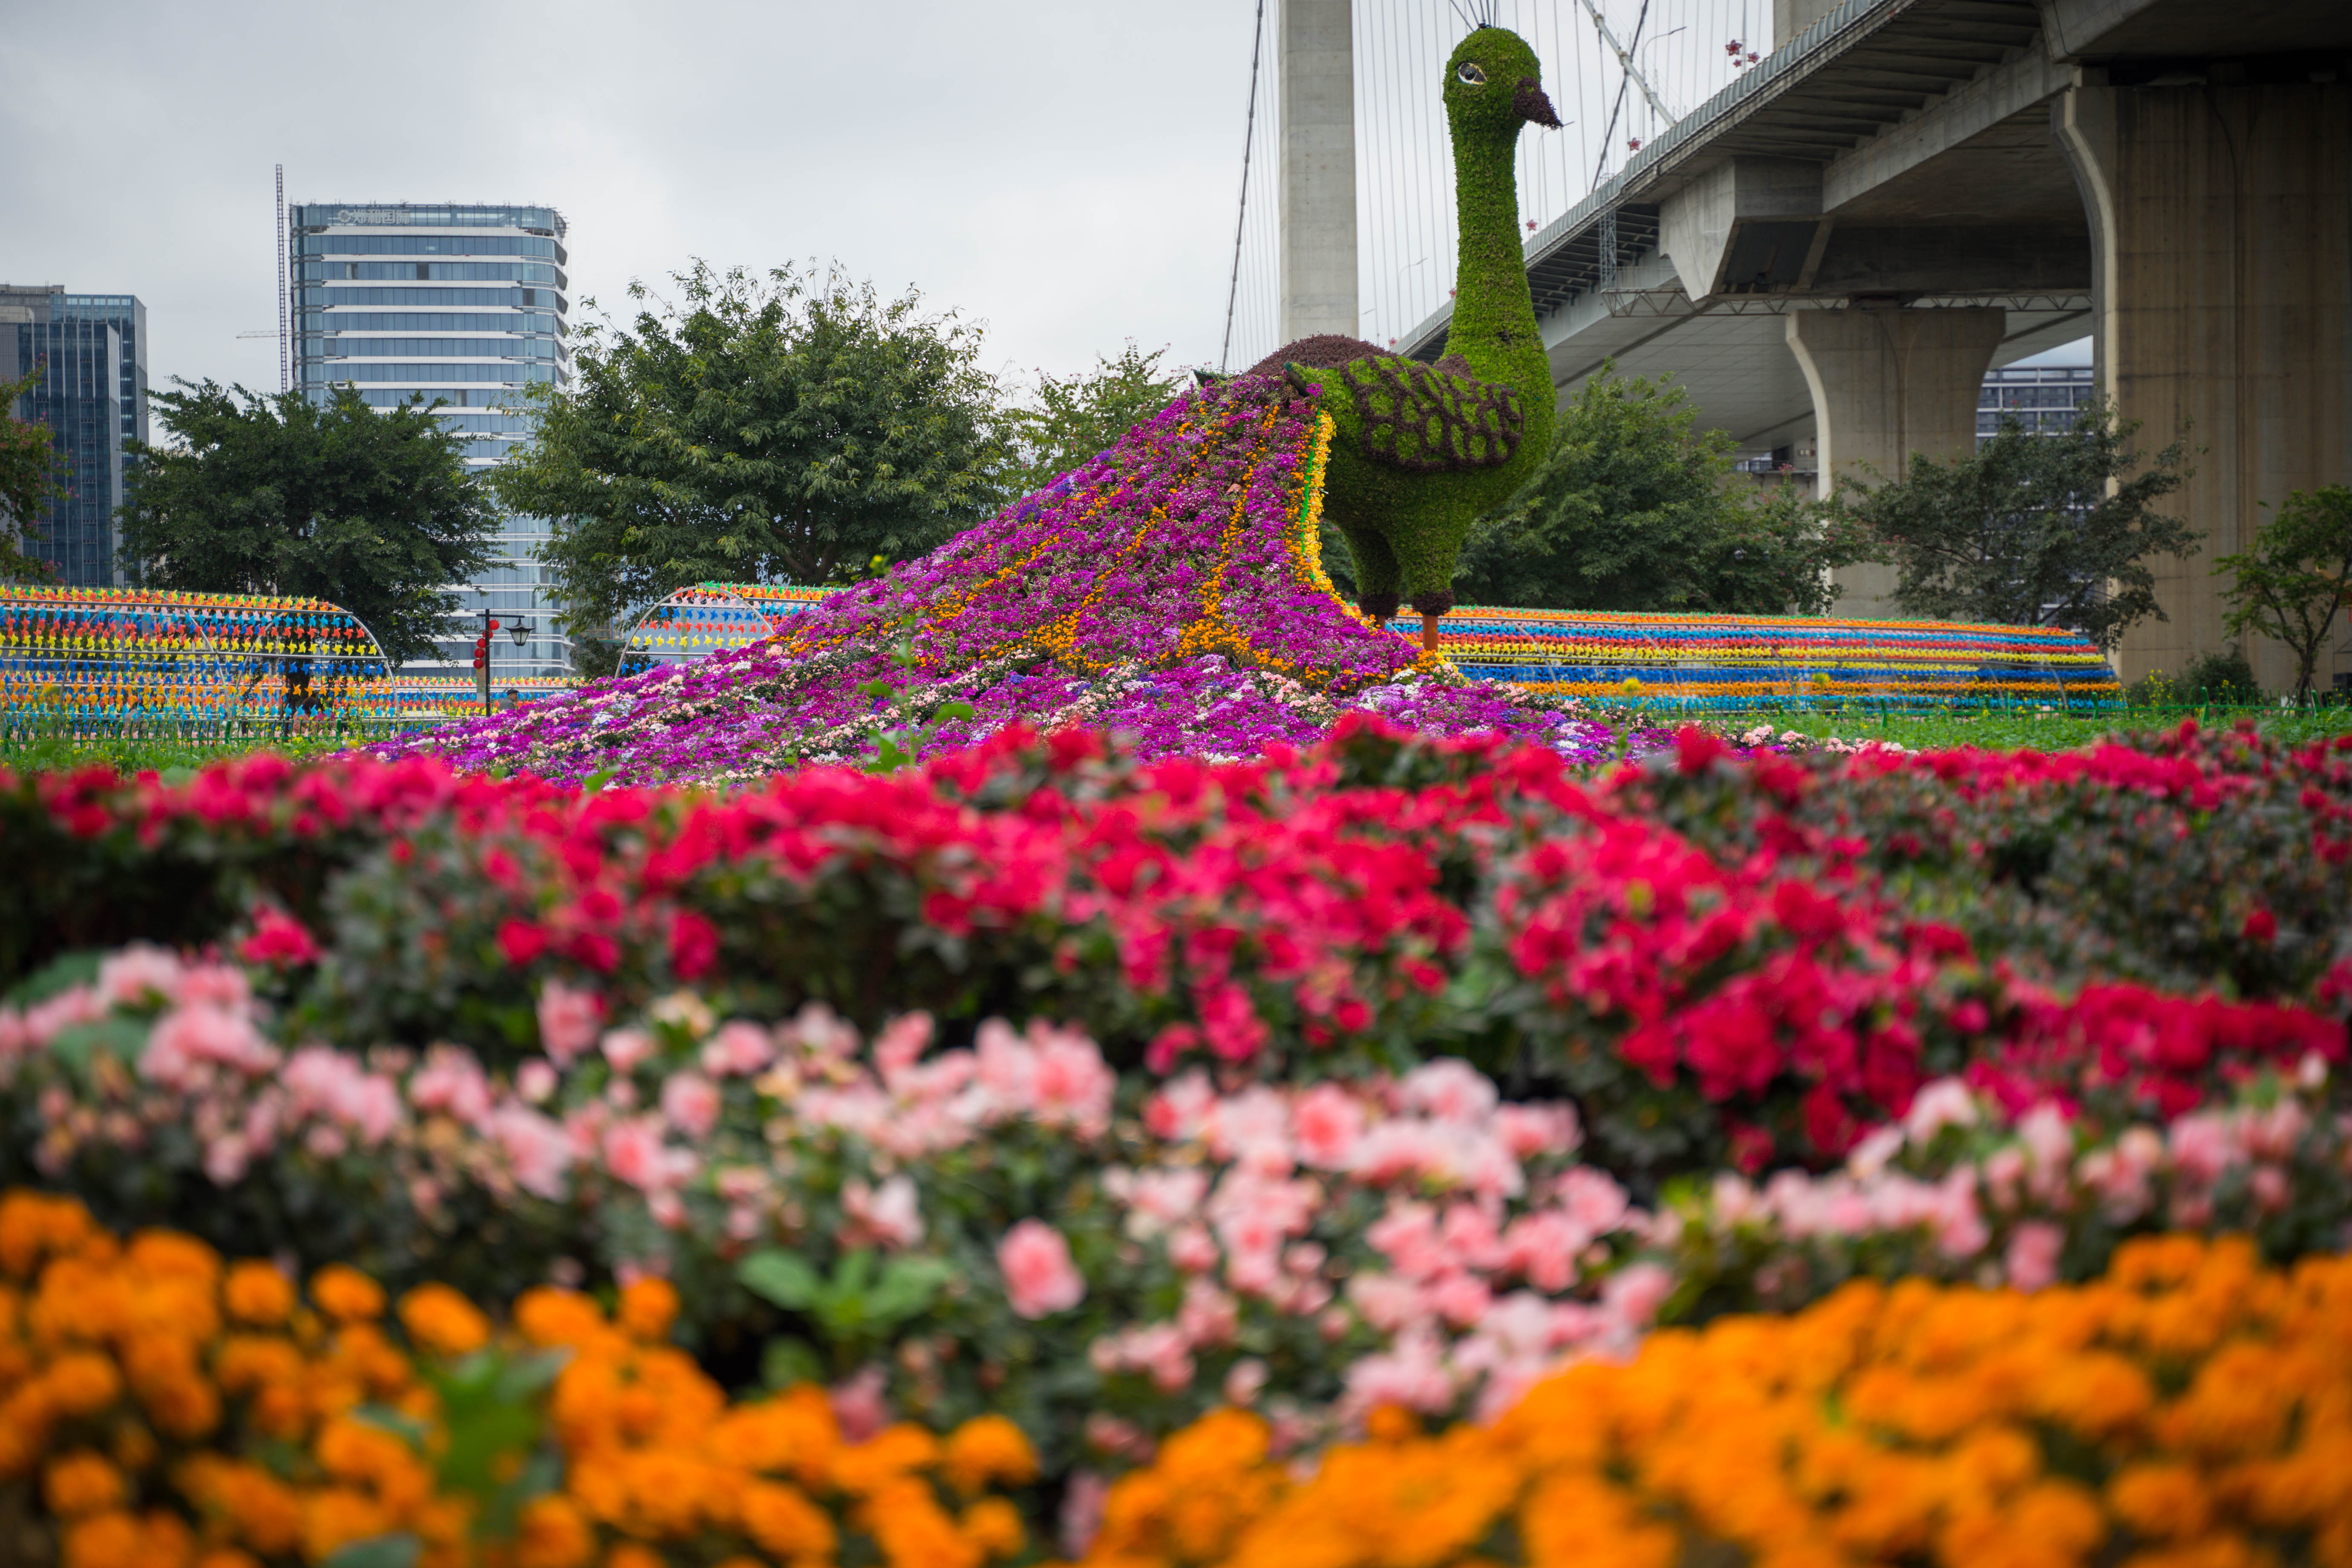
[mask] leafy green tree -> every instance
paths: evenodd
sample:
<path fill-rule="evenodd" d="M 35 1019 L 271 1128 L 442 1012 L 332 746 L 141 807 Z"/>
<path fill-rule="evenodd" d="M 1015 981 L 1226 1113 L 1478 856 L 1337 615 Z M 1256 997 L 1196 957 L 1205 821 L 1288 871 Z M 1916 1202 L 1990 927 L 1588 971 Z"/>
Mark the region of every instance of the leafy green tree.
<path fill-rule="evenodd" d="M 2234 574 L 2223 596 L 2232 606 L 2224 628 L 2233 637 L 2254 631 L 2284 644 L 2296 657 L 2294 696 L 2298 700 L 2309 696 L 2317 663 L 2339 610 L 2352 603 L 2352 488 L 2339 484 L 2291 495 L 2247 551 L 2220 557 L 2212 570 Z"/>
<path fill-rule="evenodd" d="M 60 461 L 47 426 L 16 418 L 11 412 L 19 399 L 35 387 L 41 373 L 39 363 L 19 382 L 0 384 L 0 583 L 26 583 L 55 580 L 51 563 L 26 551 L 40 531 L 40 519 L 51 501 L 66 494 L 58 478 Z"/>
<path fill-rule="evenodd" d="M 1700 432 L 1684 390 L 1666 381 L 1622 377 L 1605 364 L 1560 411 L 1552 450 L 1514 500 L 1473 527 L 1456 575 L 1465 603 L 1634 612 L 1816 613 L 1827 605 L 1826 572 L 1855 558 L 1860 531 L 1789 488 L 1757 493 L 1731 478 L 1731 438 L 1720 431 Z"/>
<path fill-rule="evenodd" d="M 2084 407 L 2070 433 L 2030 435 L 2011 419 L 1976 453 L 1947 459 L 1914 455 L 1902 479 L 1874 483 L 1842 477 L 1838 502 L 1899 571 L 1895 600 L 1908 614 L 1928 617 L 2078 628 L 2104 651 L 2113 648 L 2129 626 L 2148 616 L 2168 620 L 2156 598 L 2148 557 L 2193 555 L 2203 535 L 2154 508 L 2188 479 L 2185 442 L 2177 440 L 2145 462 L 2130 443 L 2137 423 L 2118 423 L 2104 403 Z"/>
<path fill-rule="evenodd" d="M 1117 359 L 1098 357 L 1093 370 L 1063 379 L 1042 374 L 1034 405 L 1013 409 L 1006 416 L 1015 452 L 1006 488 L 1013 496 L 1031 494 L 1113 445 L 1134 426 L 1161 411 L 1177 395 L 1184 380 L 1181 373 L 1162 368 L 1166 348 L 1143 354 L 1130 338 Z"/>
<path fill-rule="evenodd" d="M 635 607 L 701 580 L 839 583 L 929 548 L 984 515 L 998 500 L 1006 457 L 995 380 L 980 367 L 981 331 L 952 316 L 924 316 L 915 293 L 884 303 L 871 288 L 785 267 L 759 277 L 699 262 L 676 277 L 681 302 L 657 301 L 641 282 L 629 294 L 645 305 L 626 329 L 601 318 L 582 332 L 570 389 L 531 388 L 536 438 L 495 473 L 498 493 L 510 509 L 551 519 L 552 539 L 542 550 L 568 632 L 605 633 Z"/>
<path fill-rule="evenodd" d="M 395 663 L 425 655 L 449 632 L 460 597 L 452 586 L 473 578 L 488 562 L 497 517 L 484 487 L 463 462 L 464 443 L 419 400 L 379 411 L 341 387 L 322 406 L 296 391 L 269 395 L 174 378 L 179 390 L 154 395 L 168 443 L 134 447 L 140 460 L 126 478 L 120 554 L 127 573 L 146 585 L 179 590 L 314 596 L 332 601 L 360 618 Z"/>

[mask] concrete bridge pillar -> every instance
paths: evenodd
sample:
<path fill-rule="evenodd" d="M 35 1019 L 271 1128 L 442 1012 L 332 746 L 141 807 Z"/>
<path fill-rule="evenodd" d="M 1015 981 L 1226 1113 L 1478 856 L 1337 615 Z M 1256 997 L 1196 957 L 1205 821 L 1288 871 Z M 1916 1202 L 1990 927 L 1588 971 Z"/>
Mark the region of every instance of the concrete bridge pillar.
<path fill-rule="evenodd" d="M 1279 149 L 1279 271 L 1281 342 L 1323 333 L 1359 335 L 1359 314 L 1351 0 L 1277 0 Z"/>
<path fill-rule="evenodd" d="M 1828 496 L 1840 474 L 1852 474 L 1866 482 L 1900 478 L 1914 453 L 1947 458 L 1974 451 L 1979 388 L 2003 333 L 2006 313 L 1999 308 L 1856 308 L 1790 311 L 1785 318 L 1787 339 L 1810 387 L 1816 423 L 1819 463 L 1818 494 Z M 1840 570 L 1834 615 L 1861 618 L 1896 617 L 1902 613 L 1891 602 L 1897 574 L 1892 566 L 1864 563 Z"/>
<path fill-rule="evenodd" d="M 2094 252 L 2094 353 L 2099 384 L 2125 419 L 2141 421 L 2140 449 L 2160 448 L 2186 428 L 2196 474 L 2169 504 L 2206 537 L 2200 557 L 2151 563 L 2167 622 L 2144 623 L 2126 637 L 2116 661 L 2126 681 L 2158 669 L 2178 673 L 2194 657 L 2229 646 L 2215 557 L 2242 550 L 2288 492 L 2345 480 L 2352 467 L 2352 88 L 2330 71 L 2300 70 L 2253 82 L 2246 67 L 2220 61 L 2164 72 L 2145 86 L 2105 86 L 2103 72 L 2090 70 L 2053 105 L 2053 125 L 2090 216 Z M 2289 685 L 2293 664 L 2283 647 L 2252 637 L 2242 643 L 2265 687 Z"/>

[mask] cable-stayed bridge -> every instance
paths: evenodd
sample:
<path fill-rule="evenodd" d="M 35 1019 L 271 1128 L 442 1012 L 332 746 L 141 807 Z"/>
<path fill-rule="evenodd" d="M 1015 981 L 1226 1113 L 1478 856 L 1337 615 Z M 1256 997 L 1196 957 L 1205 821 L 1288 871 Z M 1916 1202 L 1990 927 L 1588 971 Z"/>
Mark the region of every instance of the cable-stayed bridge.
<path fill-rule="evenodd" d="M 2201 453 L 2180 508 L 2209 536 L 2202 558 L 2158 567 L 2168 622 L 2143 626 L 2120 653 L 2126 679 L 2224 646 L 2212 557 L 2242 549 L 2278 500 L 2352 473 L 2352 5 L 2330 0 L 1266 0 L 1226 362 L 1236 368 L 1308 331 L 1342 331 L 1431 360 L 1443 351 L 1454 260 L 1452 184 L 1437 89 L 1444 58 L 1473 20 L 1493 19 L 1535 45 L 1564 129 L 1522 136 L 1518 174 L 1531 285 L 1556 379 L 1565 395 L 1608 359 L 1627 374 L 1674 374 L 1708 424 L 1831 482 L 1860 463 L 1895 474 L 1912 454 L 1969 450 L 1985 370 L 2087 334 L 2102 389 L 2156 446 L 2186 426 Z M 1882 569 L 1858 568 L 1842 581 L 1847 614 L 1878 611 L 1889 584 Z M 2278 650 L 2249 646 L 2266 681 L 2284 684 Z"/>

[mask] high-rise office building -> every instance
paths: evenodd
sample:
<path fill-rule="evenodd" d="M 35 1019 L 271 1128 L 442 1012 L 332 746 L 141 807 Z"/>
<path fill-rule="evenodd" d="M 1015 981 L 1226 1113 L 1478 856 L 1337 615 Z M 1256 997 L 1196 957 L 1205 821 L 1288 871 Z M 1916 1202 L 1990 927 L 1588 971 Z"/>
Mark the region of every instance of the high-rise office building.
<path fill-rule="evenodd" d="M 1993 437 L 2004 418 L 2014 419 L 2027 434 L 2058 435 L 2073 430 L 2081 409 L 2096 395 L 2092 367 L 2086 363 L 2078 365 L 2030 365 L 1990 370 L 1981 385 L 1978 418 L 1979 446 Z"/>
<path fill-rule="evenodd" d="M 116 510 L 123 500 L 126 441 L 149 439 L 145 309 L 135 296 L 73 294 L 58 285 L 24 287 L 0 283 L 0 383 L 15 383 L 40 366 L 40 378 L 9 412 L 48 427 L 64 463 L 59 476 L 68 494 L 50 506 L 27 550 L 55 565 L 60 583 L 81 587 L 118 584 Z"/>
<path fill-rule="evenodd" d="M 312 203 L 288 207 L 288 240 L 292 266 L 295 386 L 322 404 L 336 384 L 348 384 L 373 406 L 440 402 L 439 419 L 466 435 L 467 464 L 486 469 L 510 453 L 529 434 L 522 392 L 530 384 L 569 384 L 566 222 L 555 209 L 533 205 Z M 549 534 L 541 518 L 504 516 L 495 558 L 480 577 L 464 586 L 462 611 L 478 630 L 483 609 L 509 624 L 519 616 L 533 628 L 519 653 L 502 631 L 493 655 L 493 674 L 562 674 L 569 670 L 569 641 L 557 634 L 543 569 L 532 552 Z M 459 625 L 440 647 L 444 662 L 468 669 L 473 632 Z"/>

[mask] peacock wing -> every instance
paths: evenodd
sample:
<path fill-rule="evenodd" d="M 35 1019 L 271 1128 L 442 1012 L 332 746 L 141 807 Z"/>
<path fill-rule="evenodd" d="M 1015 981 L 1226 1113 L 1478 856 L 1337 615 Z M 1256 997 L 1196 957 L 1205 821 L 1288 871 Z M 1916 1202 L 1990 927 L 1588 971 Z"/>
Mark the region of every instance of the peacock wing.
<path fill-rule="evenodd" d="M 1343 378 L 1359 417 L 1360 451 L 1370 459 L 1411 472 L 1456 471 L 1499 466 L 1512 458 L 1524 435 L 1524 416 L 1518 394 L 1507 385 L 1477 380 L 1459 356 L 1450 355 L 1434 366 L 1393 354 L 1354 360 L 1328 373 Z"/>

